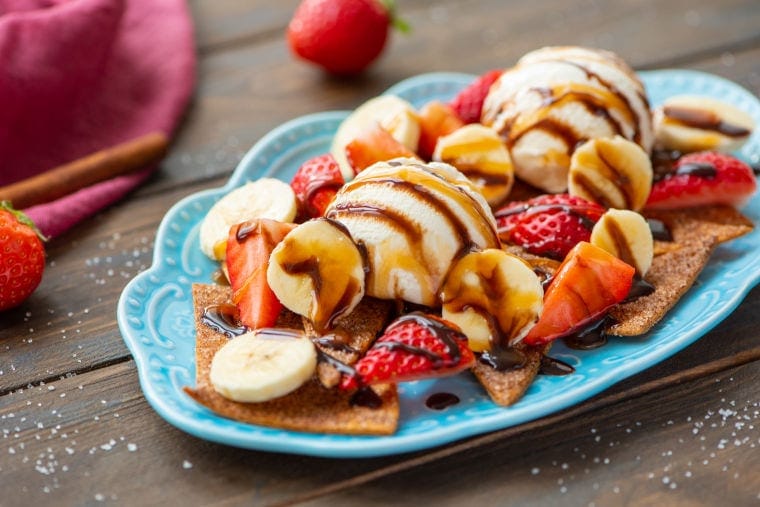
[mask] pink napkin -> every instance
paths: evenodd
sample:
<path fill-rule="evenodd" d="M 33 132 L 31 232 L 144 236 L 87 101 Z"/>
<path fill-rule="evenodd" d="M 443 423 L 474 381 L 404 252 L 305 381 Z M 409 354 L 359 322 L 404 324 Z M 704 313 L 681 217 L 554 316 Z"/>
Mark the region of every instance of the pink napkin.
<path fill-rule="evenodd" d="M 97 151 L 157 130 L 170 135 L 178 123 L 192 93 L 195 79 L 195 52 L 190 14 L 184 0 L 0 0 L 0 185 L 11 183 Z M 25 210 L 47 236 L 58 236 L 80 221 L 119 199 L 147 178 L 153 168 L 99 183 L 53 202 L 32 207 Z"/>

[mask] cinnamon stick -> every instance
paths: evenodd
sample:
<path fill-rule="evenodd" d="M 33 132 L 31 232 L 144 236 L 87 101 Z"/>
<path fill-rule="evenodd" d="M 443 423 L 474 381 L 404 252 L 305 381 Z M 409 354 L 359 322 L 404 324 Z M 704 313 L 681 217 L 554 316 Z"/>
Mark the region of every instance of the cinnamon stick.
<path fill-rule="evenodd" d="M 0 200 L 10 200 L 16 210 L 51 201 L 98 182 L 143 168 L 160 160 L 165 155 L 169 141 L 163 133 L 155 132 L 124 143 L 105 149 L 37 175 L 0 188 Z"/>

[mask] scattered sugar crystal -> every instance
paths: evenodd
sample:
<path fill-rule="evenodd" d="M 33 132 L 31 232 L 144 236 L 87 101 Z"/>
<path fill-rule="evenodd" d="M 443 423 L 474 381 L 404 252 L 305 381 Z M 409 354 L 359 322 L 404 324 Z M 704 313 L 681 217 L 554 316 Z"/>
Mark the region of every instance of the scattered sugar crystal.
<path fill-rule="evenodd" d="M 183 469 L 190 469 L 194 466 L 193 465 L 190 461 L 186 460 L 184 460 L 182 464 Z"/>
<path fill-rule="evenodd" d="M 137 445 L 133 443 L 128 443 L 127 446 L 128 451 L 133 452 L 135 452 L 137 449 Z M 536 470 L 538 469 L 533 469 Z"/>
<path fill-rule="evenodd" d="M 540 469 L 537 467 L 535 467 L 531 469 L 531 474 L 534 475 L 538 475 L 540 473 Z"/>

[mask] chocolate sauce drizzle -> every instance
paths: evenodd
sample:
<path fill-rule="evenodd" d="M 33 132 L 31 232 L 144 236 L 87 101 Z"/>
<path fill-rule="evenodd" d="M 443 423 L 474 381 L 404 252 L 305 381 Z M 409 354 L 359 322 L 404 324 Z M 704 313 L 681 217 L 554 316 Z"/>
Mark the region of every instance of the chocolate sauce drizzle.
<path fill-rule="evenodd" d="M 685 126 L 702 130 L 709 130 L 717 132 L 728 137 L 744 137 L 750 135 L 750 130 L 741 126 L 729 123 L 724 121 L 717 115 L 709 111 L 699 110 L 689 108 L 673 106 L 665 106 L 662 111 L 669 121 Z"/>
<path fill-rule="evenodd" d="M 650 283 L 638 275 L 636 275 L 633 280 L 631 287 L 627 296 L 622 302 L 626 303 L 651 294 L 655 291 L 655 286 Z"/>
<path fill-rule="evenodd" d="M 249 329 L 239 322 L 239 313 L 237 307 L 233 304 L 223 303 L 205 307 L 201 315 L 201 322 L 218 332 L 223 334 L 229 338 L 233 338 L 246 333 Z"/>
<path fill-rule="evenodd" d="M 539 369 L 539 374 L 550 376 L 563 376 L 571 374 L 575 372 L 575 368 L 571 365 L 559 359 L 544 355 L 541 358 Z"/>
<path fill-rule="evenodd" d="M 443 410 L 460 402 L 460 398 L 453 393 L 443 392 L 431 394 L 426 400 L 425 405 L 429 408 L 435 410 Z"/>
<path fill-rule="evenodd" d="M 421 313 L 415 312 L 397 318 L 386 329 L 386 334 L 408 321 L 412 321 L 426 329 L 434 337 L 446 346 L 445 355 L 438 354 L 431 351 L 400 342 L 391 340 L 375 342 L 374 347 L 382 347 L 394 350 L 402 350 L 408 353 L 423 356 L 430 360 L 434 369 L 444 368 L 458 364 L 461 358 L 458 340 L 467 340 L 463 334 L 439 321 Z"/>
<path fill-rule="evenodd" d="M 713 164 L 706 162 L 697 162 L 677 163 L 683 154 L 676 150 L 655 150 L 652 155 L 653 173 L 653 182 L 657 182 L 678 175 L 689 175 L 701 178 L 710 179 L 717 177 L 717 170 Z"/>
<path fill-rule="evenodd" d="M 705 162 L 693 162 L 689 163 L 685 163 L 677 165 L 674 175 L 692 175 L 700 178 L 711 179 L 715 178 L 717 175 L 717 170 L 713 164 Z"/>
<path fill-rule="evenodd" d="M 479 362 L 501 372 L 515 370 L 523 368 L 527 363 L 527 358 L 521 351 L 513 347 L 507 346 L 492 346 L 492 350 L 482 352 L 478 357 Z"/>
<path fill-rule="evenodd" d="M 670 230 L 663 221 L 657 219 L 651 218 L 647 218 L 646 220 L 649 226 L 653 239 L 660 241 L 668 242 L 672 242 L 674 239 Z"/>
<path fill-rule="evenodd" d="M 592 321 L 574 333 L 563 338 L 565 345 L 572 349 L 581 350 L 588 350 L 597 348 L 606 344 L 608 340 L 608 336 L 604 329 L 614 321 L 611 317 L 605 314 L 602 318 Z"/>

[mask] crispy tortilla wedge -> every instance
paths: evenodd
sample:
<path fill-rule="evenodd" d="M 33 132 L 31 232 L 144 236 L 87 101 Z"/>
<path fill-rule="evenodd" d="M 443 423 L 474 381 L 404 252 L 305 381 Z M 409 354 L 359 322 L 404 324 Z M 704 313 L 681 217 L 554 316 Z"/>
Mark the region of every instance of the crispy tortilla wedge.
<path fill-rule="evenodd" d="M 708 206 L 706 207 L 669 210 L 646 211 L 644 215 L 648 218 L 654 218 L 663 221 L 670 231 L 673 238 L 673 242 L 660 242 L 650 270 L 644 278 L 656 288 L 652 294 L 616 306 L 609 314 L 618 322 L 609 326 L 606 330 L 609 335 L 624 336 L 634 336 L 646 333 L 663 318 L 666 314 L 691 287 L 699 274 L 709 261 L 711 253 L 717 245 L 748 233 L 754 228 L 752 222 L 731 206 Z"/>
<path fill-rule="evenodd" d="M 478 361 L 472 369 L 473 374 L 486 390 L 494 403 L 503 406 L 512 405 L 520 399 L 531 384 L 539 371 L 542 356 L 544 355 L 545 347 L 523 347 L 519 349 L 526 356 L 526 362 L 523 368 L 499 371 Z"/>

